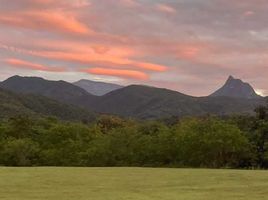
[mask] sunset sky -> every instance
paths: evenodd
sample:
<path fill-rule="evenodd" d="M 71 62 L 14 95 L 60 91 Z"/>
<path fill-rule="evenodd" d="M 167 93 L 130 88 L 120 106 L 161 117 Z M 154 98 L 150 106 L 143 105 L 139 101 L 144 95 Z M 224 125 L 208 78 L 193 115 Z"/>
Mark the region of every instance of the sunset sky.
<path fill-rule="evenodd" d="M 98 80 L 120 84 L 144 84 L 173 89 L 188 94 L 197 96 L 210 94 L 222 85 L 230 74 L 250 83 L 260 93 L 268 96 L 268 5 L 267 0 L 0 0 L 0 81 L 15 74 L 27 76 L 39 76 L 54 80 L 74 81 L 82 79 Z"/>

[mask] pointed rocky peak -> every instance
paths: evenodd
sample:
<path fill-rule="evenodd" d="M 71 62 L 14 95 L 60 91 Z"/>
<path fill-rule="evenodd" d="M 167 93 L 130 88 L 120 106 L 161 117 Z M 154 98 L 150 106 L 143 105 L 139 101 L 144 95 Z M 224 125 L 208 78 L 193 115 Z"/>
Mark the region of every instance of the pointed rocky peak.
<path fill-rule="evenodd" d="M 228 78 L 228 80 L 233 80 L 234 78 L 231 74 Z"/>
<path fill-rule="evenodd" d="M 235 80 L 237 80 L 231 75 L 230 75 L 227 80 L 227 82 L 231 82 Z"/>
<path fill-rule="evenodd" d="M 231 85 L 235 84 L 238 85 L 248 84 L 249 83 L 244 83 L 241 79 L 237 79 L 230 75 L 227 80 L 225 84 Z"/>
<path fill-rule="evenodd" d="M 230 97 L 245 98 L 250 99 L 259 98 L 261 97 L 257 94 L 256 93 L 253 88 L 250 84 L 242 81 L 242 80 L 234 78 L 233 76 L 229 76 L 227 80 L 223 86 L 218 90 L 212 94 L 210 95 L 213 96 L 225 96 Z"/>

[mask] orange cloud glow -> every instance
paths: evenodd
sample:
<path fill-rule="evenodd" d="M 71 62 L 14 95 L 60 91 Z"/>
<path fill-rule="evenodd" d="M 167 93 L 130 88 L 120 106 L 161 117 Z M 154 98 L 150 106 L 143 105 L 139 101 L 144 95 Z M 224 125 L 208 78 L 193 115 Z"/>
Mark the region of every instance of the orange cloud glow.
<path fill-rule="evenodd" d="M 156 9 L 162 12 L 173 14 L 176 13 L 176 9 L 175 9 L 172 7 L 168 5 L 164 4 L 157 4 L 156 7 Z"/>
<path fill-rule="evenodd" d="M 138 62 L 134 64 L 134 66 L 148 70 L 155 71 L 160 71 L 158 72 L 165 71 L 167 70 L 167 67 L 160 65 L 150 63 Z"/>
<path fill-rule="evenodd" d="M 57 67 L 50 67 L 39 64 L 33 63 L 27 61 L 16 59 L 10 58 L 12 59 L 6 59 L 5 62 L 10 65 L 17 68 L 26 69 L 42 71 L 55 72 L 62 72 L 66 71 L 65 68 Z"/>
<path fill-rule="evenodd" d="M 58 52 L 49 51 L 45 52 L 35 52 L 34 55 L 35 55 L 48 58 L 55 59 L 63 61 L 72 61 L 82 63 L 102 62 L 108 62 L 120 65 L 127 65 L 131 63 L 131 62 L 129 59 L 125 58 L 115 57 L 111 55 L 100 55 L 92 53 L 88 53 L 68 52 Z"/>
<path fill-rule="evenodd" d="M 91 69 L 86 69 L 82 71 L 90 74 L 103 75 L 114 76 L 126 78 L 130 78 L 134 79 L 145 80 L 149 79 L 149 76 L 146 74 L 142 72 L 133 70 L 126 70 L 116 69 L 98 68 L 89 68 Z"/>
<path fill-rule="evenodd" d="M 179 58 L 188 59 L 192 59 L 196 57 L 200 52 L 201 48 L 203 49 L 203 47 L 195 46 L 187 46 L 183 48 L 178 50 L 178 56 Z"/>
<path fill-rule="evenodd" d="M 167 71 L 168 67 L 161 65 L 145 62 L 132 60 L 131 57 L 136 55 L 136 52 L 131 49 L 131 48 L 111 47 L 103 45 L 96 45 L 73 43 L 63 42 L 59 42 L 55 43 L 50 41 L 46 41 L 40 42 L 36 41 L 35 43 L 40 47 L 52 49 L 59 47 L 65 49 L 62 51 L 57 50 L 53 51 L 45 51 L 41 50 L 31 51 L 14 47 L 10 47 L 6 45 L 2 45 L 2 48 L 6 49 L 13 52 L 39 57 L 60 61 L 73 62 L 83 64 L 99 64 L 104 65 L 107 67 L 113 67 L 115 66 L 125 68 L 144 69 L 142 70 L 160 72 Z M 1 42 L 0 47 L 1 49 Z"/>
<path fill-rule="evenodd" d="M 131 7 L 141 5 L 135 0 L 120 0 L 120 1 L 123 5 Z"/>
<path fill-rule="evenodd" d="M 80 22 L 76 19 L 74 15 L 65 13 L 64 12 L 56 11 L 44 10 L 46 11 L 31 11 L 19 12 L 15 15 L 12 13 L 6 14 L 4 13 L 0 14 L 0 24 L 4 24 L 10 26 L 20 27 L 32 29 L 37 30 L 46 30 L 54 32 L 54 31 L 66 33 L 85 34 L 91 34 L 94 32 L 93 31 L 89 29 L 86 25 Z"/>
<path fill-rule="evenodd" d="M 52 59 L 56 59 L 61 61 L 63 60 L 68 61 L 72 61 L 82 63 L 89 63 L 87 64 L 95 63 L 103 63 L 107 66 L 112 66 L 116 65 L 121 66 L 130 66 L 136 68 L 138 68 L 151 71 L 155 71 L 159 72 L 168 70 L 166 69 L 168 68 L 164 66 L 151 63 L 140 62 L 134 61 L 128 58 L 120 57 L 109 54 L 103 54 L 87 53 L 67 52 L 35 52 L 34 55 L 36 55 Z"/>

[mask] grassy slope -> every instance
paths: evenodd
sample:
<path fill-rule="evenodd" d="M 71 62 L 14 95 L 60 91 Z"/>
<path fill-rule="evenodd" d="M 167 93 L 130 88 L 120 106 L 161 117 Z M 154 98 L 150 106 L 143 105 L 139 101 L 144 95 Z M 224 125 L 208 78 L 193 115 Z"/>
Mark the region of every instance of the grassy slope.
<path fill-rule="evenodd" d="M 175 169 L 125 168 L 0 168 L 0 200 L 72 200 L 125 200 L 129 199 L 138 200 L 215 200 L 257 200 L 266 199 L 268 195 L 268 175 L 267 171 L 249 171 L 227 170 L 207 170 Z"/>

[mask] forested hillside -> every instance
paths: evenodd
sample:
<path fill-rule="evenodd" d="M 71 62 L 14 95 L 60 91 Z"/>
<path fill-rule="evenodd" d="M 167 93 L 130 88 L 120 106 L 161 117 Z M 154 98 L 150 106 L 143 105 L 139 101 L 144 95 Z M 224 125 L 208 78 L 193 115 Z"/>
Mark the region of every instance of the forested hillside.
<path fill-rule="evenodd" d="M 34 117 L 49 116 L 53 116 L 61 119 L 79 121 L 83 120 L 87 121 L 91 121 L 95 118 L 95 114 L 91 112 L 85 110 L 78 107 L 73 106 L 61 103 L 42 96 L 34 95 L 16 94 L 12 92 L 6 90 L 0 89 L 0 118 L 7 118 L 19 116 L 29 116 Z"/>
<path fill-rule="evenodd" d="M 143 122 L 128 120 L 110 116 L 101 116 L 96 122 L 87 124 L 78 123 L 62 122 L 51 118 L 35 119 L 24 117 L 19 117 L 1 121 L 0 126 L 0 164 L 10 166 L 142 166 L 165 167 L 197 167 L 220 168 L 268 168 L 268 107 L 259 107 L 256 111 L 256 116 L 231 116 L 220 119 L 215 117 L 186 118 L 178 120 L 173 119 L 162 121 L 143 121 Z"/>

